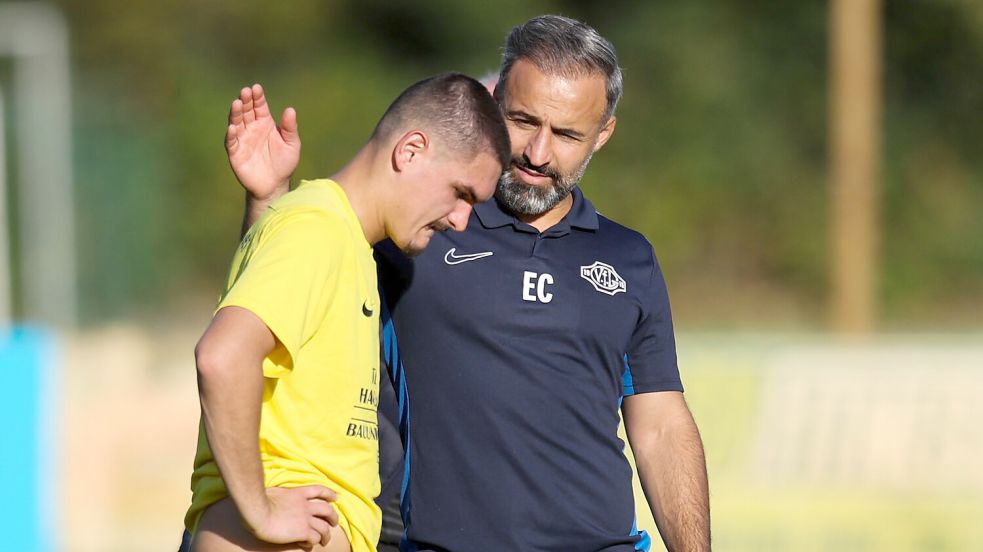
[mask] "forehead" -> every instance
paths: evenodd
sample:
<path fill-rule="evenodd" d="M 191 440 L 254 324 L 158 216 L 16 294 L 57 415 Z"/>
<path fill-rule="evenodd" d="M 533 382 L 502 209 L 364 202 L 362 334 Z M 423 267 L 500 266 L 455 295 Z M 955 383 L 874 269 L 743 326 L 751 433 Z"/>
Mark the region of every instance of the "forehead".
<path fill-rule="evenodd" d="M 502 170 L 500 163 L 497 158 L 487 151 L 479 151 L 475 156 L 457 156 L 446 160 L 441 170 L 445 178 L 435 181 L 445 186 L 449 185 L 466 189 L 472 192 L 478 201 L 484 201 L 490 198 L 493 194 Z"/>
<path fill-rule="evenodd" d="M 511 112 L 522 112 L 550 122 L 554 126 L 569 127 L 600 124 L 606 107 L 606 90 L 603 76 L 595 74 L 583 76 L 550 75 L 543 72 L 530 61 L 519 58 L 512 67 L 505 83 L 505 93 L 503 99 L 503 108 L 507 114 Z"/>

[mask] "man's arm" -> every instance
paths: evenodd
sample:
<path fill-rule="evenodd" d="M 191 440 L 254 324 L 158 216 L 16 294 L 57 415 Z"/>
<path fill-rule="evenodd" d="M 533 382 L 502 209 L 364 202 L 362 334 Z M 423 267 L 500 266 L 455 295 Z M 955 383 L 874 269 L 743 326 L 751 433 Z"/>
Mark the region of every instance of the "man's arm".
<path fill-rule="evenodd" d="M 296 111 L 292 108 L 285 109 L 278 125 L 273 119 L 262 88 L 258 83 L 248 87 L 244 87 L 230 108 L 225 144 L 231 167 L 237 179 L 246 191 L 246 202 L 241 235 L 260 217 L 270 203 L 288 191 L 290 177 L 299 163 L 301 144 L 298 132 Z"/>
<path fill-rule="evenodd" d="M 331 525 L 337 525 L 337 514 L 328 502 L 336 499 L 337 495 L 327 487 L 311 486 L 291 489 L 265 488 L 259 449 L 259 423 L 264 382 L 262 364 L 264 357 L 272 351 L 276 343 L 274 336 L 261 319 L 247 309 L 227 306 L 218 312 L 197 345 L 195 352 L 203 422 L 209 445 L 229 493 L 247 529 L 261 540 L 274 543 L 288 543 L 301 542 L 326 544 Z"/>
<path fill-rule="evenodd" d="M 672 391 L 639 394 L 625 397 L 622 407 L 626 431 L 632 448 L 641 484 L 665 545 L 670 552 L 692 551 L 705 552 L 710 550 L 710 522 L 707 472 L 703 448 L 698 429 L 681 393 Z"/>

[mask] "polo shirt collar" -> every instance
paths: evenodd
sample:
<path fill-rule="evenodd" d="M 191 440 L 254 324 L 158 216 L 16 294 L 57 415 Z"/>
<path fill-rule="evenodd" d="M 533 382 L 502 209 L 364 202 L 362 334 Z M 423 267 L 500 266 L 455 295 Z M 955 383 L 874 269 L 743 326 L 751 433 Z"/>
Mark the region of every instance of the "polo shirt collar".
<path fill-rule="evenodd" d="M 567 231 L 571 228 L 575 228 L 593 231 L 598 229 L 598 215 L 592 203 L 584 197 L 578 186 L 572 190 L 573 204 L 570 211 L 553 227 L 545 232 L 550 233 L 557 231 Z M 536 232 L 535 228 L 519 220 L 515 216 L 499 203 L 497 198 L 474 206 L 474 211 L 483 227 L 490 229 L 511 225 L 517 230 Z"/>

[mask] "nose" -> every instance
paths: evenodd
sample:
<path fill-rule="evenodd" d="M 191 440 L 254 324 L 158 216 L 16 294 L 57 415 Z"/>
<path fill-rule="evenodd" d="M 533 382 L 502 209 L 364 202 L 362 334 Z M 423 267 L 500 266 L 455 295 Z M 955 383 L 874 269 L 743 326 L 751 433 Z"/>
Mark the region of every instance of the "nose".
<path fill-rule="evenodd" d="M 461 232 L 465 230 L 472 210 L 472 206 L 468 201 L 460 200 L 453 210 L 446 217 L 447 223 L 450 228 L 456 231 Z"/>
<path fill-rule="evenodd" d="M 551 159 L 551 131 L 544 125 L 538 128 L 535 133 L 531 136 L 524 149 L 523 154 L 529 164 L 535 167 L 542 167 L 548 165 Z"/>

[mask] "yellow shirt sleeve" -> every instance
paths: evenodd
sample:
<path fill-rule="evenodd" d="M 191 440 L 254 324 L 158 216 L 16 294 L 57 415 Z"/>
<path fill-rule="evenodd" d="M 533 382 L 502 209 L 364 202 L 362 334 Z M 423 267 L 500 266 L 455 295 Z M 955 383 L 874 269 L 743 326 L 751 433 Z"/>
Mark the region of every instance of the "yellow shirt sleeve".
<path fill-rule="evenodd" d="M 278 341 L 277 347 L 263 363 L 264 376 L 274 378 L 284 375 L 291 369 L 302 344 L 308 341 L 324 319 L 338 282 L 337 269 L 345 255 L 350 255 L 352 251 L 340 250 L 338 244 L 347 244 L 350 240 L 331 240 L 332 234 L 347 231 L 343 223 L 320 209 L 286 213 L 273 213 L 271 217 L 258 223 L 254 233 L 247 234 L 233 262 L 233 274 L 227 290 L 218 307 L 238 306 L 251 311 L 267 325 Z"/>

